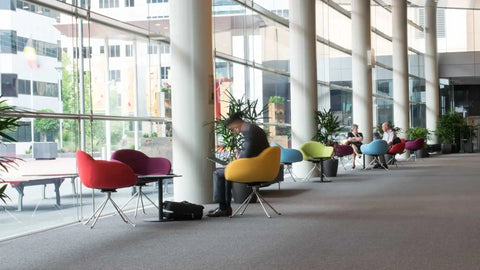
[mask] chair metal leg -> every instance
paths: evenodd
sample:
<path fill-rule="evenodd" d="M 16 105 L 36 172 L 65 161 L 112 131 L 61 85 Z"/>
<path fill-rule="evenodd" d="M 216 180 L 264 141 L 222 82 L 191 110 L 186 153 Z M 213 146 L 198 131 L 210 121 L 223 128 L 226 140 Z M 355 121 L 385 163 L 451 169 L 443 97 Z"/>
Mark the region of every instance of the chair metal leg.
<path fill-rule="evenodd" d="M 107 192 L 107 197 L 105 201 L 97 208 L 92 215 L 84 224 L 84 225 L 88 224 L 93 218 L 93 222 L 90 227 L 92 230 L 95 225 L 100 217 L 107 203 L 110 201 L 118 213 L 125 223 L 135 226 L 135 224 L 130 220 L 116 203 L 111 198 L 111 192 Z"/>
<path fill-rule="evenodd" d="M 286 169 L 292 178 L 294 182 L 296 182 L 296 178 L 297 178 L 294 174 L 292 169 L 292 165 L 291 163 L 289 164 L 285 164 L 286 168 Z"/>
<path fill-rule="evenodd" d="M 154 206 L 158 209 L 158 207 L 154 201 L 152 200 L 143 192 L 142 187 L 143 186 L 138 186 L 138 190 L 119 208 L 123 210 L 137 195 L 135 212 L 134 216 L 136 219 L 137 215 L 139 206 L 141 203 L 142 210 L 144 214 L 146 214 L 145 207 L 144 203 L 143 198 L 144 197 Z"/>
<path fill-rule="evenodd" d="M 312 168 L 307 174 L 304 178 L 303 181 L 305 182 L 309 181 L 309 180 L 313 174 L 314 171 L 317 166 L 315 163 L 314 166 Z"/>
<path fill-rule="evenodd" d="M 411 153 L 409 157 L 406 161 L 407 161 L 413 158 L 415 163 L 416 161 L 416 154 L 414 150 L 410 150 L 414 153 Z"/>
<path fill-rule="evenodd" d="M 108 197 L 99 207 L 93 214 L 84 224 L 85 225 L 89 223 L 92 218 L 94 218 L 93 221 L 92 225 L 89 227 L 92 229 L 98 220 L 106 205 L 108 201 Z M 107 194 L 110 195 L 110 194 L 111 193 Z"/>
<path fill-rule="evenodd" d="M 250 194 L 242 203 L 232 214 L 230 217 L 231 218 L 237 214 L 240 210 L 241 209 L 245 206 L 245 208 L 242 212 L 242 215 L 249 203 L 251 198 L 252 198 L 253 194 L 254 194 L 252 190 L 252 194 L 251 192 Z"/>
<path fill-rule="evenodd" d="M 378 156 L 373 156 L 373 158 L 371 162 L 366 166 L 362 169 L 364 170 L 371 169 L 375 163 L 377 164 L 381 164 L 381 162 L 379 160 Z"/>
<path fill-rule="evenodd" d="M 121 217 L 125 223 L 130 224 L 134 227 L 135 227 L 135 225 L 126 215 L 115 202 L 115 201 L 112 200 L 110 196 L 109 195 L 109 200 L 117 211 L 118 213 Z"/>
<path fill-rule="evenodd" d="M 272 218 L 268 214 L 263 204 L 262 205 L 262 201 L 268 205 L 277 215 L 281 215 L 281 213 L 279 212 L 269 203 L 264 198 L 258 191 L 258 188 L 254 191 L 265 212 L 269 218 Z"/>
<path fill-rule="evenodd" d="M 256 196 L 267 217 L 271 219 L 271 217 L 266 209 L 264 205 L 264 203 L 268 205 L 277 215 L 281 215 L 271 204 L 267 202 L 263 196 L 259 194 L 259 186 L 254 186 L 252 187 L 252 191 L 250 194 L 242 203 L 232 214 L 229 218 L 233 218 L 239 211 L 242 216 L 250 203 L 250 201 L 254 195 Z"/>

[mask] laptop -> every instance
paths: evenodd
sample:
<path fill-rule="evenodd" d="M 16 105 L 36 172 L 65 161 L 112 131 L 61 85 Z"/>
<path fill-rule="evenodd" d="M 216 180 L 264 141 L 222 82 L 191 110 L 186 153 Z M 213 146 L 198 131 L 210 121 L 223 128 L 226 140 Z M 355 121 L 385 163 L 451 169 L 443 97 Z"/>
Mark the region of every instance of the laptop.
<path fill-rule="evenodd" d="M 225 166 L 229 163 L 228 162 L 224 160 L 218 158 L 214 156 L 211 156 L 206 158 L 211 161 L 219 164 Z"/>

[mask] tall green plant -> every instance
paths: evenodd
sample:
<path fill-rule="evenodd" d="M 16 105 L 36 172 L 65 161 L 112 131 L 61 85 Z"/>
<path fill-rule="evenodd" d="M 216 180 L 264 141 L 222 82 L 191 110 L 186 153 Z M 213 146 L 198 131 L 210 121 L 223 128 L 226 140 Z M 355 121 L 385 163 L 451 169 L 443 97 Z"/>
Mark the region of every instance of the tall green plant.
<path fill-rule="evenodd" d="M 228 153 L 221 156 L 230 162 L 235 158 L 236 154 L 242 150 L 241 147 L 243 143 L 243 137 L 239 134 L 233 133 L 225 124 L 226 120 L 234 113 L 240 113 L 245 121 L 252 123 L 254 123 L 260 120 L 268 109 L 268 104 L 264 105 L 261 110 L 257 110 L 258 104 L 258 100 L 249 100 L 244 96 L 237 100 L 229 91 L 226 92 L 228 107 L 228 114 L 222 115 L 214 121 L 215 129 L 222 151 L 226 150 Z"/>
<path fill-rule="evenodd" d="M 340 123 L 338 117 L 334 115 L 331 109 L 327 110 L 325 109 L 322 111 L 315 111 L 315 120 L 317 127 L 316 133 L 312 139 L 314 140 L 330 146 L 334 144 L 334 139 L 335 134 L 341 130 Z"/>
<path fill-rule="evenodd" d="M 439 136 L 442 143 L 453 143 L 455 140 L 456 130 L 460 129 L 464 122 L 465 121 L 461 115 L 453 111 L 447 112 L 447 114 L 440 116 L 435 133 Z"/>
<path fill-rule="evenodd" d="M 10 112 L 15 111 L 15 107 L 8 105 L 5 100 L 0 100 L 0 139 L 1 139 L 0 143 L 3 144 L 5 139 L 12 142 L 17 141 L 7 133 L 13 132 L 18 127 L 18 123 L 19 117 L 13 117 L 6 115 Z M 14 162 L 19 158 L 8 156 L 0 156 L 0 171 L 7 172 L 9 168 L 10 168 L 17 164 Z M 5 204 L 7 199 L 9 199 L 8 195 L 5 192 L 7 185 L 5 184 L 0 187 L 0 198 Z M 0 182 L 2 181 L 0 178 Z"/>

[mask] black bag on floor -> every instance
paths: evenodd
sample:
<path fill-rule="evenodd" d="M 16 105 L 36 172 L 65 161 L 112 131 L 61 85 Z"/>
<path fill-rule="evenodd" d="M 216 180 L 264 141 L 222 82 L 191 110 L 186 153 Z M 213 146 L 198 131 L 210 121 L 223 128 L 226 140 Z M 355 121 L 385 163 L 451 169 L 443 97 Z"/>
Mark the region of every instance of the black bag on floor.
<path fill-rule="evenodd" d="M 186 201 L 178 202 L 168 201 L 164 201 L 163 206 L 166 211 L 164 213 L 167 219 L 178 220 L 188 220 L 201 219 L 203 215 L 203 210 L 205 208 L 201 205 L 194 204 Z"/>

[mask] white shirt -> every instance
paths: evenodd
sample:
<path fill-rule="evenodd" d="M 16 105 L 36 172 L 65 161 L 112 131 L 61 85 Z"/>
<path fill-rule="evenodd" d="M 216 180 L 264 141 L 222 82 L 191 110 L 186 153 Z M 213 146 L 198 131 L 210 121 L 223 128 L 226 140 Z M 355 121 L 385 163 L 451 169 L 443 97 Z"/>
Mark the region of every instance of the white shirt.
<path fill-rule="evenodd" d="M 391 144 L 393 141 L 395 137 L 395 135 L 392 129 L 390 129 L 386 131 L 383 134 L 383 135 L 382 139 L 386 141 L 389 144 Z"/>

